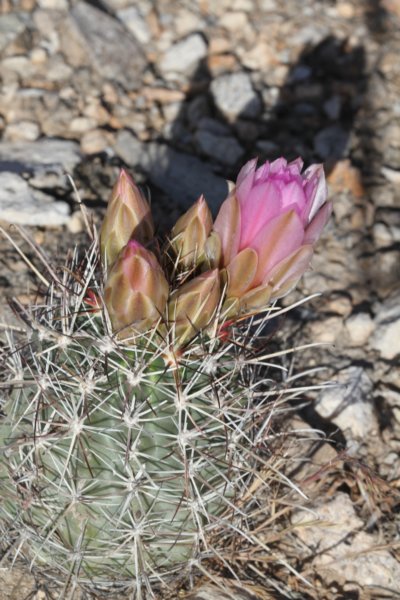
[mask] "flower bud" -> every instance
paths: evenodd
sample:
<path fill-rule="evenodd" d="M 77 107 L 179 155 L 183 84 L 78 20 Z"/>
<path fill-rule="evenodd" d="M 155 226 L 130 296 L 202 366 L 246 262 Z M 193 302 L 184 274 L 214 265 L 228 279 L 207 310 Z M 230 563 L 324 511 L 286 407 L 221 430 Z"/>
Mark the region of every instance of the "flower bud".
<path fill-rule="evenodd" d="M 206 272 L 181 286 L 172 297 L 168 305 L 168 317 L 174 339 L 174 345 L 179 346 L 184 345 L 200 331 L 208 326 L 214 316 L 220 300 L 220 286 L 218 269 Z"/>
<path fill-rule="evenodd" d="M 120 337 L 125 338 L 133 333 L 146 331 L 156 323 L 165 310 L 169 291 L 168 284 L 161 267 L 153 253 L 145 248 L 137 241 L 131 240 L 122 251 L 111 269 L 105 285 L 104 299 L 111 321 L 114 332 L 118 333 Z"/>
<path fill-rule="evenodd" d="M 103 264 L 107 269 L 111 268 L 120 252 L 132 238 L 145 245 L 154 237 L 154 228 L 149 205 L 133 181 L 125 171 L 121 170 L 117 181 L 112 191 L 100 232 L 100 247 Z"/>
<path fill-rule="evenodd" d="M 206 241 L 212 227 L 212 218 L 211 213 L 205 201 L 204 196 L 200 196 L 196 203 L 179 219 L 171 231 L 172 239 L 171 243 L 178 256 L 178 260 L 180 265 L 187 268 L 200 265 L 204 258 L 204 249 Z"/>

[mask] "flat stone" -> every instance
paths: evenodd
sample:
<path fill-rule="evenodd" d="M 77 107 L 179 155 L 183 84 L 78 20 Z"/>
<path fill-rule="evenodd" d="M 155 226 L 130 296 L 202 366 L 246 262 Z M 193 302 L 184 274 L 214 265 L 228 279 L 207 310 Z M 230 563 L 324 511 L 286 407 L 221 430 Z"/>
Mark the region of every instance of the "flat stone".
<path fill-rule="evenodd" d="M 144 146 L 144 151 L 140 158 L 141 167 L 146 171 L 151 182 L 162 190 L 183 208 L 189 208 L 203 193 L 211 210 L 215 213 L 226 196 L 228 191 L 227 183 L 223 178 L 215 175 L 209 166 L 195 156 L 178 152 L 165 145 L 154 143 Z"/>
<path fill-rule="evenodd" d="M 202 152 L 208 156 L 215 159 L 221 163 L 230 166 L 235 165 L 242 156 L 244 152 L 244 149 L 234 137 L 230 136 L 225 137 L 223 136 L 217 135 L 209 131 L 201 129 L 196 132 L 195 138 Z"/>
<path fill-rule="evenodd" d="M 78 165 L 81 160 L 78 144 L 72 141 L 43 138 L 37 141 L 31 142 L 5 142 L 0 145 L 0 171 L 9 171 L 18 173 L 25 172 L 33 172 L 48 171 L 50 168 L 60 174 L 64 173 L 65 170 L 72 171 Z"/>
<path fill-rule="evenodd" d="M 34 192 L 19 174 L 7 172 L 0 172 L 0 219 L 8 222 L 22 225 L 41 226 L 59 226 L 65 224 L 69 221 L 69 216 L 70 210 L 68 204 L 64 202 L 54 202 L 51 197 L 39 192 Z"/>
<path fill-rule="evenodd" d="M 166 52 L 160 62 L 159 67 L 164 74 L 173 73 L 187 74 L 192 73 L 199 63 L 207 54 L 207 46 L 201 34 L 195 33 L 171 46 Z"/>
<path fill-rule="evenodd" d="M 71 11 L 72 16 L 80 32 L 90 58 L 94 66 L 103 78 L 117 81 L 130 91 L 140 88 L 142 75 L 147 63 L 141 46 L 133 36 L 121 23 L 104 12 L 95 8 L 89 4 L 80 1 Z"/>
<path fill-rule="evenodd" d="M 254 89 L 250 78 L 248 74 L 240 72 L 224 75 L 213 80 L 211 86 L 211 90 L 216 106 L 228 119 L 233 120 L 239 116 L 253 118 L 257 117 L 260 114 L 262 107 L 260 99 Z"/>
<path fill-rule="evenodd" d="M 360 367 L 352 366 L 341 370 L 336 378 L 339 385 L 323 390 L 318 396 L 315 408 L 319 415 L 329 420 L 341 428 L 348 440 L 360 440 L 376 429 L 377 425 L 371 395 L 373 384 L 364 369 Z"/>

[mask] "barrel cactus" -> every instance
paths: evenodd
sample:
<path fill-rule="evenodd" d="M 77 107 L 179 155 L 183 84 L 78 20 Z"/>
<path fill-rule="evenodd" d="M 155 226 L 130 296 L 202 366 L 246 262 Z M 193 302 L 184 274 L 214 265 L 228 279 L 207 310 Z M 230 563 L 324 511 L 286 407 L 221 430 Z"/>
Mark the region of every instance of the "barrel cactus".
<path fill-rule="evenodd" d="M 91 227 L 92 242 L 82 255 L 75 250 L 62 272 L 49 269 L 43 302 L 18 309 L 24 324 L 17 330 L 10 327 L 2 357 L 5 393 L 0 421 L 0 516 L 2 545 L 9 555 L 22 556 L 66 588 L 104 591 L 129 590 L 134 598 L 155 597 L 178 576 L 187 580 L 208 558 L 216 558 L 229 568 L 218 540 L 242 536 L 248 545 L 263 544 L 248 523 L 249 508 L 261 503 L 266 484 L 259 472 L 270 463 L 271 445 L 269 433 L 273 416 L 283 403 L 287 385 L 266 350 L 268 325 L 277 312 L 273 302 L 291 289 L 308 266 L 315 243 L 330 213 L 322 169 L 313 165 L 302 174 L 300 161 L 288 164 L 283 159 L 256 169 L 255 162 L 247 163 L 214 223 L 203 197 L 177 223 L 163 246 L 156 240 L 149 207 L 131 178 L 122 170 L 114 189 L 99 236 Z"/>

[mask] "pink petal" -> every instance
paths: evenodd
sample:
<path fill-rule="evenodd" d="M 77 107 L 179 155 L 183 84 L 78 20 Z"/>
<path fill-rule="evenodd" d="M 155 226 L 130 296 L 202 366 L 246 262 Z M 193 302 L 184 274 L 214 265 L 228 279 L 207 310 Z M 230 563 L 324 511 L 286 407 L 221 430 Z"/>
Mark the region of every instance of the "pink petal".
<path fill-rule="evenodd" d="M 240 249 L 250 246 L 255 237 L 258 233 L 267 223 L 281 212 L 281 194 L 276 184 L 271 181 L 266 181 L 268 182 L 259 184 L 253 188 L 241 210 L 241 226 Z"/>
<path fill-rule="evenodd" d="M 303 169 L 304 162 L 299 156 L 298 158 L 294 160 L 287 165 L 287 169 L 293 177 L 294 176 L 299 176 L 301 173 L 302 167 Z"/>
<path fill-rule="evenodd" d="M 281 188 L 282 200 L 282 211 L 295 210 L 299 216 L 301 216 L 306 203 L 306 197 L 304 193 L 302 185 L 296 180 L 292 180 L 285 185 Z"/>
<path fill-rule="evenodd" d="M 304 191 L 307 198 L 307 207 L 304 214 L 305 222 L 310 223 L 318 211 L 325 202 L 327 197 L 327 189 L 323 165 L 318 164 L 312 165 L 304 172 L 305 183 L 304 186 Z"/>
<path fill-rule="evenodd" d="M 281 157 L 273 161 L 270 165 L 270 173 L 273 174 L 279 174 L 283 172 L 286 169 L 287 165 L 287 161 L 285 158 Z"/>
<path fill-rule="evenodd" d="M 309 244 L 314 244 L 320 237 L 321 233 L 330 217 L 332 210 L 332 203 L 328 202 L 322 207 L 314 218 L 308 226 L 305 231 L 304 243 Z"/>
<path fill-rule="evenodd" d="M 220 209 L 214 224 L 214 231 L 218 233 L 221 242 L 222 254 L 222 266 L 227 266 L 238 252 L 239 248 L 241 224 L 240 207 L 237 197 L 231 193 L 223 203 Z"/>
<path fill-rule="evenodd" d="M 250 245 L 253 248 L 258 252 L 259 260 L 259 264 L 255 278 L 254 285 L 258 285 L 265 280 L 265 276 L 270 272 L 272 268 L 298 248 L 302 244 L 304 236 L 304 230 L 301 220 L 295 211 L 290 211 L 276 217 L 266 224 L 258 234 Z"/>
<path fill-rule="evenodd" d="M 249 194 L 254 182 L 257 159 L 253 159 L 245 164 L 240 171 L 238 175 L 236 185 L 236 193 L 238 198 L 241 205 L 245 202 L 248 195 Z"/>
<path fill-rule="evenodd" d="M 269 161 L 266 161 L 262 166 L 257 169 L 255 173 L 255 177 L 254 181 L 255 183 L 264 182 L 267 180 L 270 174 L 270 165 Z"/>

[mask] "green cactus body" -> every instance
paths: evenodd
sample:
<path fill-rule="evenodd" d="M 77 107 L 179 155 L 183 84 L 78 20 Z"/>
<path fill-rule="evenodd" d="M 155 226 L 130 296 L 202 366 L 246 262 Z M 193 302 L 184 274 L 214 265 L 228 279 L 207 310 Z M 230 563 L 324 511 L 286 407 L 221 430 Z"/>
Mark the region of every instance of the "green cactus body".
<path fill-rule="evenodd" d="M 207 547 L 207 536 L 222 519 L 231 519 L 235 513 L 232 502 L 238 485 L 251 464 L 235 464 L 235 443 L 252 419 L 251 407 L 239 384 L 241 373 L 231 355 L 222 353 L 215 347 L 212 354 L 203 339 L 189 358 L 182 357 L 176 365 L 168 365 L 162 355 L 162 340 L 143 336 L 131 345 L 121 344 L 104 335 L 100 317 L 89 316 L 75 320 L 75 332 L 57 332 L 56 320 L 41 325 L 41 334 L 34 333 L 28 346 L 18 354 L 20 365 L 14 368 L 21 378 L 2 407 L 5 416 L 0 420 L 1 484 L 3 491 L 0 513 L 3 531 L 18 530 L 25 555 L 34 562 L 87 585 L 93 582 L 101 586 L 130 581 L 156 580 L 196 561 Z"/>

